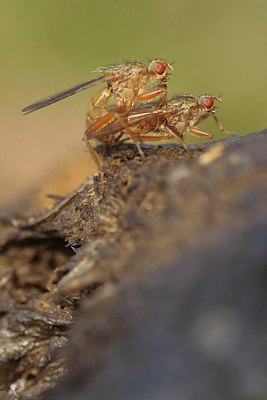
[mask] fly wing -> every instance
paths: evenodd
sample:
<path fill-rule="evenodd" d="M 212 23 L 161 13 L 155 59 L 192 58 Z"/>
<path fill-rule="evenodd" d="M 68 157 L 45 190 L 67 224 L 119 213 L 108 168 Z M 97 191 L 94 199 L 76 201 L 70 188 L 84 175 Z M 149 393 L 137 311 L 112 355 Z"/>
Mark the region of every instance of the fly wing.
<path fill-rule="evenodd" d="M 158 116 L 164 112 L 161 110 L 148 109 L 144 108 L 145 109 L 136 109 L 130 112 L 125 116 L 121 115 L 112 122 L 99 129 L 95 132 L 90 133 L 88 136 L 89 139 L 94 139 L 99 138 L 118 133 L 122 131 L 125 131 L 125 127 L 130 128 L 130 129 L 140 124 L 144 124 L 144 130 L 149 124 L 150 118 L 155 115 Z M 86 131 L 85 134 L 86 136 Z"/>
<path fill-rule="evenodd" d="M 40 109 L 54 103 L 72 95 L 73 95 L 78 92 L 93 86 L 99 83 L 103 82 L 107 80 L 107 77 L 104 75 L 89 81 L 76 85 L 75 86 L 64 91 L 59 92 L 53 95 L 36 102 L 24 108 L 22 111 L 24 115 Z"/>

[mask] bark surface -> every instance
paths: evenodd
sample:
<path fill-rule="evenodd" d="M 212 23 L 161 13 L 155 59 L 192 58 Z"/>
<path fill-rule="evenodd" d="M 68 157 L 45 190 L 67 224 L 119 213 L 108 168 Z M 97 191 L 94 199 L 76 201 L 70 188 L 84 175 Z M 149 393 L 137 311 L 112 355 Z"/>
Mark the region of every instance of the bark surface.
<path fill-rule="evenodd" d="M 267 358 L 263 350 L 267 344 L 266 290 L 267 272 L 267 130 L 239 138 L 235 137 L 203 146 L 191 146 L 188 153 L 176 146 L 145 147 L 146 162 L 142 162 L 135 147 L 127 144 L 105 151 L 105 184 L 103 196 L 99 199 L 98 178 L 89 178 L 74 192 L 60 201 L 44 215 L 27 217 L 22 215 L 0 218 L 0 399 L 111 399 L 237 399 L 266 399 Z"/>

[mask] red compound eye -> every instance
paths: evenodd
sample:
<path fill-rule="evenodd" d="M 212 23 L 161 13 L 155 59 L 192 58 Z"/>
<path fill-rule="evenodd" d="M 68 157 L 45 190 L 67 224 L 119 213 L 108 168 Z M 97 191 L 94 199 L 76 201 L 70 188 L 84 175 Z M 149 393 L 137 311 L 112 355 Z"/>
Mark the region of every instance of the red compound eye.
<path fill-rule="evenodd" d="M 161 75 L 165 73 L 166 69 L 168 64 L 164 62 L 158 61 L 154 61 L 153 66 L 154 71 L 159 75 Z"/>
<path fill-rule="evenodd" d="M 202 99 L 202 104 L 208 109 L 212 108 L 212 107 L 214 103 L 214 97 L 212 96 L 204 96 Z"/>

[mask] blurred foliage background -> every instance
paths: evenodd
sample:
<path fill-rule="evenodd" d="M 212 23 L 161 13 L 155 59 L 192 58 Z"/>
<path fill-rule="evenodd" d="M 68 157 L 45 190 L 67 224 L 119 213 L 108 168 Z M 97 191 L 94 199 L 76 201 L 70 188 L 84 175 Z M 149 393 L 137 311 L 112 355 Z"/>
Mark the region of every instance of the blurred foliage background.
<path fill-rule="evenodd" d="M 217 113 L 225 128 L 243 134 L 267 128 L 266 114 L 267 106 L 266 82 L 267 60 L 267 0 L 207 0 L 203 2 L 196 0 L 136 0 L 132 2 L 121 0 L 45 0 L 0 0 L 1 86 L 1 119 L 0 174 L 1 204 L 19 198 L 37 184 L 41 185 L 46 173 L 70 155 L 87 153 L 81 140 L 85 127 L 85 121 L 89 100 L 98 88 L 93 88 L 27 116 L 21 116 L 21 109 L 30 103 L 98 75 L 94 72 L 98 67 L 112 64 L 122 60 L 140 60 L 148 63 L 150 59 L 161 58 L 174 63 L 174 71 L 169 82 L 169 95 L 180 94 L 193 94 L 197 96 L 206 93 L 222 95 L 223 101 Z M 216 135 L 217 139 L 223 137 L 212 120 L 200 125 Z"/>

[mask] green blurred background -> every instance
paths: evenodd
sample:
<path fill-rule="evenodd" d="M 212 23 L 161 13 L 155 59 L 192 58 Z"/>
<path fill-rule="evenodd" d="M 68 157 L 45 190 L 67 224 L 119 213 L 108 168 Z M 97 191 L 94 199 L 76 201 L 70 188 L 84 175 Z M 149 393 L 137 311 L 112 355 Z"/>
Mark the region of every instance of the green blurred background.
<path fill-rule="evenodd" d="M 73 85 L 97 76 L 94 72 L 98 67 L 112 64 L 122 60 L 139 60 L 147 62 L 151 59 L 162 58 L 174 63 L 174 71 L 169 82 L 169 94 L 193 94 L 197 96 L 206 93 L 222 95 L 223 102 L 217 113 L 225 128 L 243 134 L 267 128 L 266 114 L 267 106 L 266 84 L 267 58 L 267 0 L 208 0 L 204 1 L 194 0 L 187 1 L 175 0 L 137 0 L 130 2 L 123 0 L 104 1 L 94 0 L 1 0 L 0 28 L 1 58 L 1 110 L 0 183 L 2 203 L 18 197 L 43 179 L 47 170 L 51 170 L 68 155 L 85 151 L 81 140 L 85 127 L 85 120 L 89 100 L 98 88 L 93 88 L 22 118 L 21 109 L 28 104 Z M 205 129 L 216 134 L 217 139 L 223 137 L 212 120 L 200 125 Z"/>

